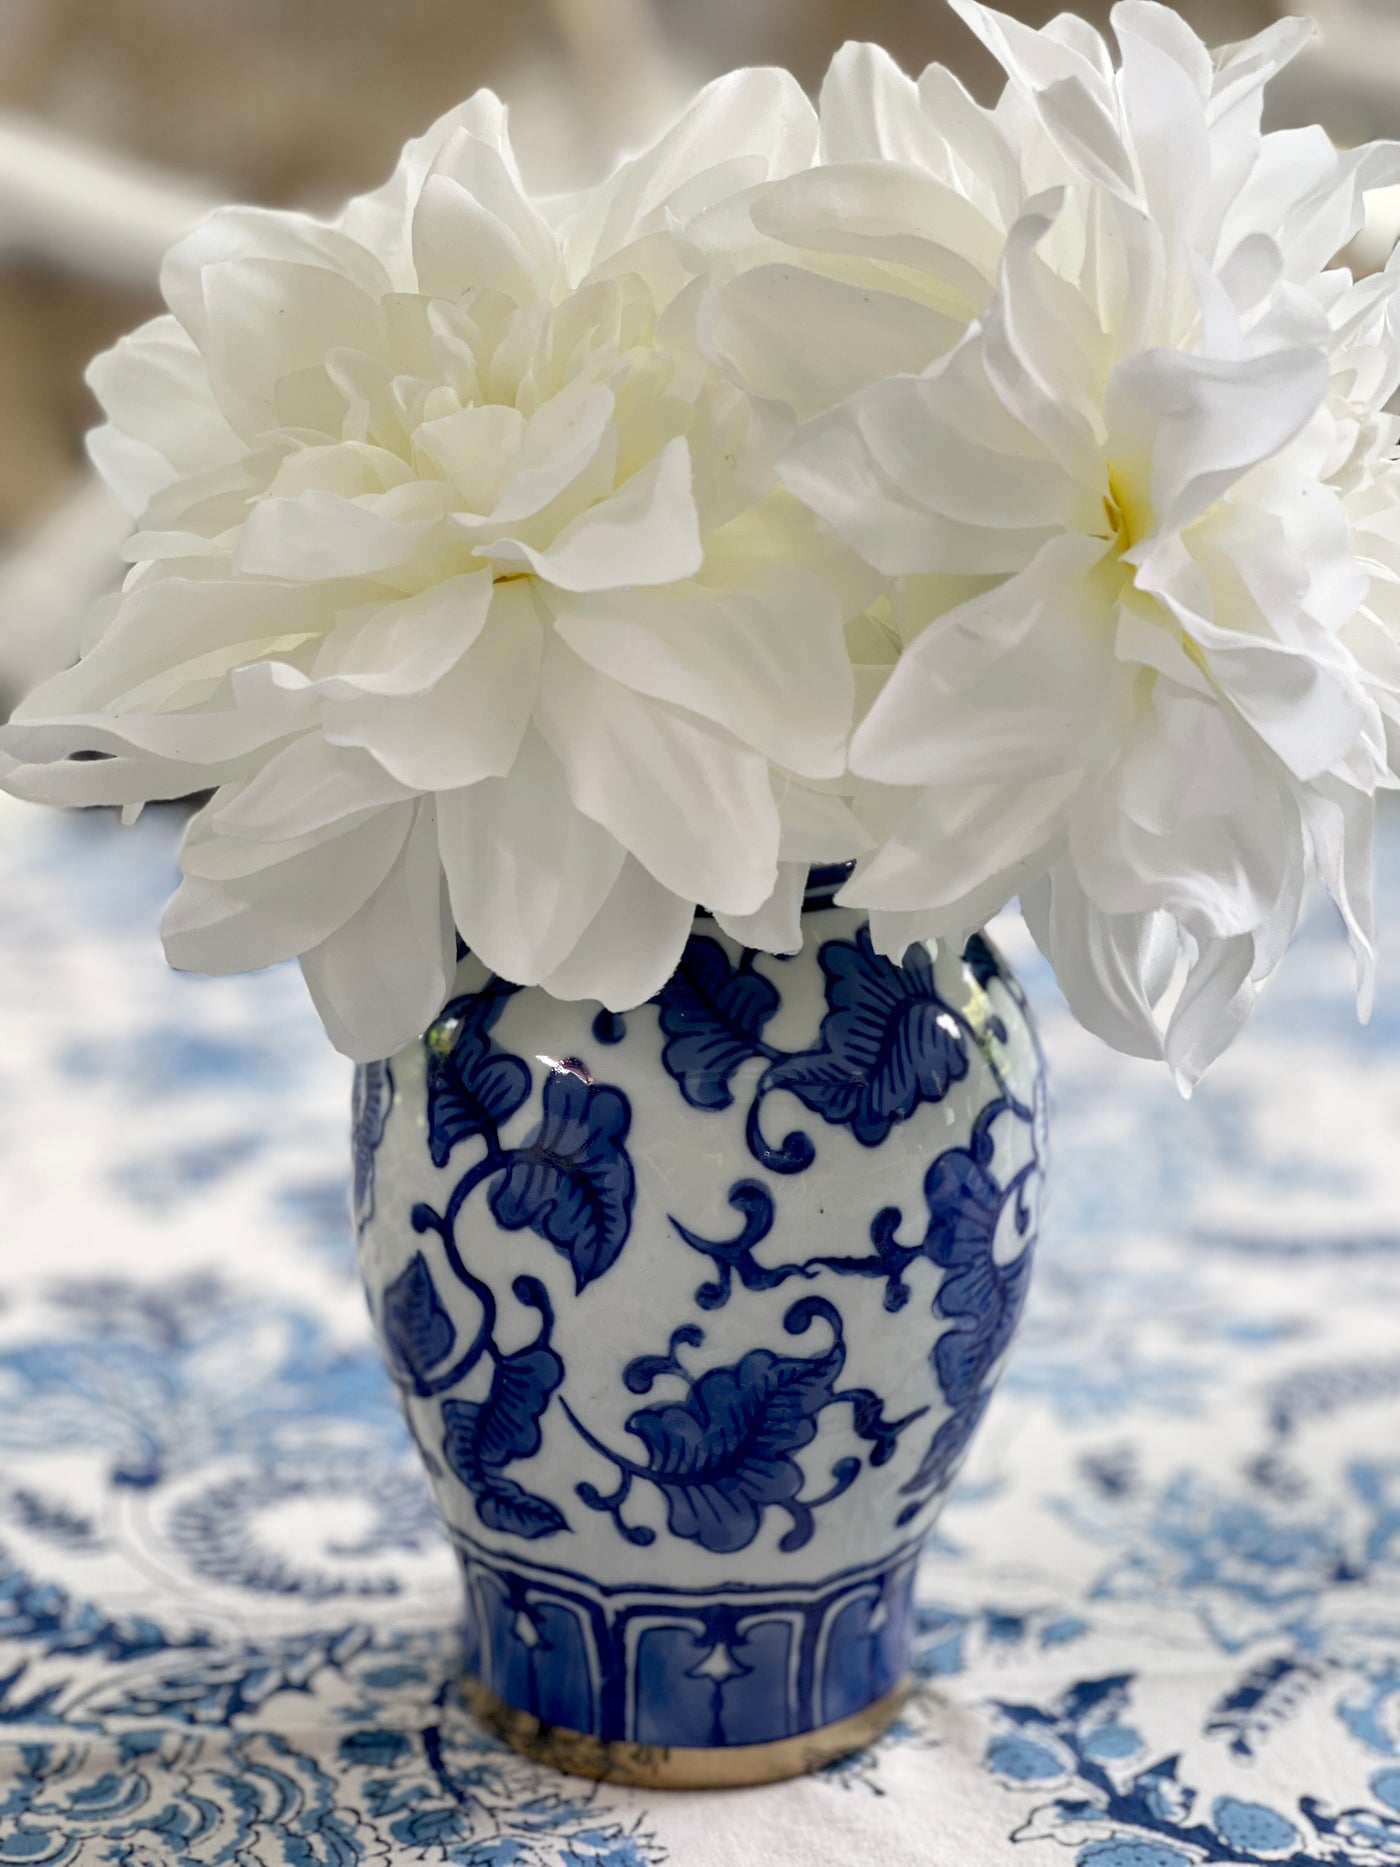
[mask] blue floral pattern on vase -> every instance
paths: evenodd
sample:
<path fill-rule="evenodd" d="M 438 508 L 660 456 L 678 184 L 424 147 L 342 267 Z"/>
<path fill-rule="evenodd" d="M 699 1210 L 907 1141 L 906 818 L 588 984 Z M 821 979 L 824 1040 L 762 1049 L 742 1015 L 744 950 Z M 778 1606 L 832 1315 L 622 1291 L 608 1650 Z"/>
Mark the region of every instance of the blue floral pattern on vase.
<path fill-rule="evenodd" d="M 467 1579 L 469 1667 L 505 1700 L 572 1729 L 641 1743 L 725 1744 L 796 1735 L 881 1697 L 906 1665 L 908 1607 L 870 1612 L 870 1600 L 893 1600 L 988 1401 L 1025 1296 L 1043 1154 L 1041 1065 L 1022 997 L 983 940 L 963 960 L 915 946 L 900 967 L 874 953 L 868 926 L 820 891 L 803 955 L 778 962 L 700 929 L 653 1005 L 606 1018 L 506 984 L 464 957 L 456 996 L 423 1039 L 391 1062 L 398 1091 L 378 1149 L 379 1195 L 360 1233 L 365 1276 L 391 1370 Z M 779 1142 L 765 1118 L 783 1100 L 821 1125 L 793 1125 Z M 906 1200 L 867 1205 L 865 1160 L 880 1155 L 882 1189 Z M 713 1226 L 716 1200 L 740 1219 L 736 1236 Z"/>
<path fill-rule="evenodd" d="M 484 990 L 451 1002 L 425 1038 L 427 1149 L 434 1167 L 446 1168 L 461 1145 L 478 1142 L 478 1157 L 454 1184 L 441 1212 L 422 1201 L 409 1214 L 413 1232 L 438 1237 L 447 1273 L 478 1306 L 478 1325 L 465 1345 L 421 1248 L 383 1289 L 378 1314 L 391 1375 L 402 1388 L 422 1399 L 442 1398 L 439 1443 L 434 1447 L 409 1416 L 425 1465 L 435 1478 L 450 1473 L 471 1498 L 483 1529 L 528 1540 L 551 1537 L 570 1528 L 561 1508 L 508 1476 L 508 1467 L 540 1451 L 542 1418 L 564 1377 L 563 1365 L 550 1346 L 555 1311 L 540 1279 L 521 1274 L 510 1283 L 515 1306 L 538 1312 L 538 1333 L 526 1346 L 506 1352 L 495 1339 L 499 1308 L 496 1292 L 467 1266 L 456 1236 L 463 1208 L 476 1188 L 489 1185 L 486 1199 L 497 1226 L 507 1232 L 533 1231 L 570 1263 L 576 1295 L 613 1264 L 629 1232 L 635 1183 L 625 1145 L 632 1112 L 625 1094 L 594 1082 L 575 1062 L 550 1060 L 540 1088 L 540 1116 L 518 1146 L 504 1147 L 500 1129 L 530 1099 L 534 1079 L 527 1063 L 497 1046 L 491 1032 L 514 989 L 493 979 Z M 373 1063 L 358 1071 L 355 1099 L 357 1160 L 366 1125 L 359 1112 L 375 1104 L 374 1082 L 389 1067 Z M 479 1400 L 461 1393 L 481 1364 L 489 1369 L 489 1388 Z"/>
<path fill-rule="evenodd" d="M 864 1147 L 880 1147 L 896 1122 L 908 1119 L 921 1102 L 938 1103 L 969 1071 L 969 1055 L 984 1039 L 936 988 L 932 956 L 923 946 L 911 946 L 899 967 L 875 954 L 868 924 L 860 925 L 853 940 L 822 941 L 817 955 L 826 983 L 827 1010 L 817 1043 L 807 1051 L 786 1054 L 764 1041 L 761 1033 L 781 1001 L 773 982 L 754 970 L 758 955 L 745 951 L 733 965 L 717 939 L 693 935 L 675 976 L 658 996 L 661 1028 L 667 1037 L 661 1060 L 688 1103 L 698 1108 L 727 1108 L 733 1099 L 731 1080 L 742 1064 L 758 1056 L 768 1063 L 754 1090 L 745 1129 L 754 1158 L 772 1172 L 805 1172 L 816 1156 L 810 1137 L 796 1130 L 775 1147 L 761 1133 L 761 1107 L 767 1095 L 784 1088 L 828 1123 L 846 1127 Z M 993 1019 L 989 1033 L 1003 1037 L 1006 1029 Z M 979 941 L 979 958 L 990 951 Z"/>
<path fill-rule="evenodd" d="M 711 1368 L 696 1378 L 679 1359 L 679 1347 L 699 1348 L 705 1338 L 699 1326 L 683 1325 L 674 1333 L 665 1356 L 643 1356 L 629 1363 L 622 1376 L 629 1393 L 646 1394 L 660 1377 L 677 1376 L 688 1388 L 683 1401 L 638 1410 L 628 1417 L 627 1430 L 643 1443 L 649 1457 L 645 1466 L 599 1443 L 565 1403 L 565 1409 L 580 1436 L 618 1468 L 620 1487 L 605 1498 L 589 1483 L 575 1488 L 591 1509 L 608 1511 L 627 1540 L 645 1545 L 655 1540 L 652 1530 L 624 1524 L 621 1513 L 634 1477 L 655 1487 L 665 1497 L 668 1531 L 720 1554 L 740 1551 L 753 1542 L 771 1505 L 792 1519 L 778 1546 L 785 1554 L 805 1546 L 814 1532 L 813 1512 L 844 1494 L 862 1469 L 859 1457 L 843 1457 L 831 1468 L 829 1488 L 819 1497 L 803 1498 L 804 1473 L 791 1455 L 812 1443 L 821 1414 L 834 1405 L 849 1404 L 856 1434 L 873 1445 L 872 1464 L 887 1461 L 903 1428 L 927 1411 L 926 1407 L 898 1422 L 886 1422 L 880 1400 L 868 1389 L 837 1389 L 845 1358 L 842 1315 L 828 1300 L 811 1296 L 793 1305 L 782 1319 L 788 1335 L 803 1335 L 815 1319 L 825 1321 L 834 1337 L 828 1349 L 809 1357 L 779 1354 L 765 1348 L 749 1352 L 736 1366 Z"/>

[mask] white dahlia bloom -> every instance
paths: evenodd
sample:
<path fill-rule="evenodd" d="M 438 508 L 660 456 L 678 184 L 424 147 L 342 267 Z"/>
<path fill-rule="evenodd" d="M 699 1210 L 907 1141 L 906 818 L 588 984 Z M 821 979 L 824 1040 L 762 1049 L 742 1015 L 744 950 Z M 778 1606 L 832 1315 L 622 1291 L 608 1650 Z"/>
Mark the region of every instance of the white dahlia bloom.
<path fill-rule="evenodd" d="M 851 854 L 863 837 L 836 794 L 851 722 L 853 679 L 842 627 L 871 582 L 772 476 L 785 428 L 709 361 L 699 341 L 705 279 L 682 227 L 742 191 L 805 167 L 815 154 L 816 115 L 787 74 L 750 70 L 711 86 L 670 133 L 577 203 L 537 204 L 521 186 L 498 100 L 483 92 L 408 147 L 391 182 L 326 225 L 287 212 L 223 211 L 171 253 L 161 283 L 170 310 L 96 362 L 90 378 L 109 419 L 91 442 L 95 461 L 138 519 L 126 588 L 92 633 L 81 662 L 30 696 L 6 738 L 10 789 L 58 801 L 131 804 L 213 790 L 188 832 L 164 938 L 173 963 L 202 972 L 240 971 L 297 955 L 334 1042 L 358 1059 L 388 1054 L 436 1014 L 454 971 L 454 932 L 505 977 L 624 1009 L 652 994 L 672 971 L 700 902 L 751 944 L 793 949 L 803 864 Z"/>
<path fill-rule="evenodd" d="M 1397 384 L 1396 272 L 1358 286 L 1328 264 L 1360 226 L 1364 188 L 1400 178 L 1393 145 L 1338 154 L 1321 131 L 1260 133 L 1261 86 L 1306 37 L 1296 21 L 1213 58 L 1173 11 L 1145 0 L 1124 0 L 1112 14 L 1122 62 L 1082 23 L 1063 19 L 1039 33 L 969 0 L 952 0 L 1011 76 L 995 113 L 938 114 L 946 81 L 912 83 L 867 53 L 869 159 L 859 224 L 898 220 L 916 194 L 928 215 L 890 270 L 890 290 L 922 308 L 959 289 L 972 314 L 952 343 L 883 380 L 835 387 L 846 400 L 803 421 L 781 470 L 787 484 L 896 587 L 891 623 L 902 652 L 852 740 L 851 767 L 871 783 L 859 806 L 877 841 L 841 898 L 872 910 L 881 949 L 899 955 L 913 937 L 961 938 L 1015 895 L 1081 1021 L 1124 1051 L 1167 1058 L 1185 1090 L 1230 1040 L 1294 931 L 1308 873 L 1318 872 L 1342 908 L 1357 956 L 1363 1014 L 1371 995 L 1370 861 L 1375 791 L 1395 780 L 1400 650 L 1396 424 L 1382 411 Z M 977 308 L 967 265 L 970 210 L 1004 229 L 994 288 Z M 771 227 L 764 201 L 815 185 L 807 175 L 760 192 L 748 213 Z M 736 359 L 754 287 L 730 286 Z M 966 200 L 940 224 L 929 183 L 951 195 L 950 172 Z M 807 235 L 787 263 L 805 270 Z"/>

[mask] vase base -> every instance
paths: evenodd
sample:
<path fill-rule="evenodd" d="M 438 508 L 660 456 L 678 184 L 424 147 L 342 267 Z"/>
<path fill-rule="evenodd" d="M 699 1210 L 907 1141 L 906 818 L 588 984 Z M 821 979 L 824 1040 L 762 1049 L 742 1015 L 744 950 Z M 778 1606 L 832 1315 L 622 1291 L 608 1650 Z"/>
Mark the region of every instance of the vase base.
<path fill-rule="evenodd" d="M 832 1723 L 789 1738 L 760 1743 L 706 1747 L 667 1746 L 603 1740 L 582 1732 L 550 1724 L 506 1703 L 470 1676 L 463 1685 L 466 1701 L 479 1720 L 520 1754 L 569 1774 L 630 1786 L 671 1789 L 737 1788 L 769 1783 L 809 1773 L 864 1748 L 880 1737 L 898 1714 L 913 1687 L 907 1678 L 867 1707 Z"/>

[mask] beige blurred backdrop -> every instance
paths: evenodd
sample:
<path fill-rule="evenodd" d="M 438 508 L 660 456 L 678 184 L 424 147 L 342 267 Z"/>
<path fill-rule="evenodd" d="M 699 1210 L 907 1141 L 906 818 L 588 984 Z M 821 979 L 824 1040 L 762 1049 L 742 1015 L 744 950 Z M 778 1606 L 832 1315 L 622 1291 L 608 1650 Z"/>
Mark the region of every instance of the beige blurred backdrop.
<path fill-rule="evenodd" d="M 118 522 L 83 478 L 81 437 L 94 412 L 81 378 L 86 358 L 153 309 L 156 253 L 206 203 L 230 198 L 325 207 L 386 174 L 402 141 L 472 89 L 489 83 L 507 98 L 526 175 L 541 188 L 574 187 L 657 126 L 696 83 L 742 63 L 783 62 L 814 89 L 833 50 L 849 36 L 878 39 L 910 70 L 943 59 L 987 100 L 997 87 L 990 62 L 942 0 L 424 0 L 0 0 L 0 703 L 27 674 L 58 658 L 74 607 L 104 578 Z M 1275 107 L 1285 117 L 1321 116 L 1341 141 L 1400 131 L 1400 0 L 1311 0 L 1327 38 L 1290 78 Z M 1182 0 L 1181 11 L 1214 43 L 1242 37 L 1289 9 L 1270 0 Z M 1002 0 L 1007 9 L 1038 25 L 1060 9 L 1050 0 Z M 1082 11 L 1104 24 L 1109 6 L 1088 0 Z"/>

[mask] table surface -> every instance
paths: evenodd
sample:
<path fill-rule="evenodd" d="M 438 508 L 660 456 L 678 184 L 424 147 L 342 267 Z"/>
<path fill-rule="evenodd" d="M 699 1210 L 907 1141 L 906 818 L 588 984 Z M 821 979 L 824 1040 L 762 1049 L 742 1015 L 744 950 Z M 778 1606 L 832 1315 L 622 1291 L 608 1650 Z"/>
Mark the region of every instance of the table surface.
<path fill-rule="evenodd" d="M 417 1860 L 504 1867 L 1179 1867 L 1192 1862 L 1400 1863 L 1400 953 L 1369 1031 L 1352 1022 L 1345 952 L 1331 911 L 1317 909 L 1249 1032 L 1189 1105 L 1154 1068 L 1115 1057 L 1073 1026 L 1040 962 L 1013 946 L 1041 1018 L 1056 1091 L 1052 1201 L 1027 1320 L 1005 1381 L 936 1534 L 921 1576 L 916 1697 L 888 1739 L 864 1756 L 788 1786 L 704 1796 L 600 1789 L 531 1767 L 481 1734 L 454 1696 L 455 1575 L 369 1335 L 345 1217 L 348 1068 L 325 1044 L 294 969 L 214 982 L 165 972 L 153 926 L 173 873 L 174 812 L 123 831 L 109 815 L 54 816 L 0 801 L 0 1863 L 332 1867 Z M 1386 829 L 1382 897 L 1400 949 L 1400 822 Z"/>

